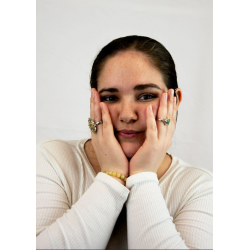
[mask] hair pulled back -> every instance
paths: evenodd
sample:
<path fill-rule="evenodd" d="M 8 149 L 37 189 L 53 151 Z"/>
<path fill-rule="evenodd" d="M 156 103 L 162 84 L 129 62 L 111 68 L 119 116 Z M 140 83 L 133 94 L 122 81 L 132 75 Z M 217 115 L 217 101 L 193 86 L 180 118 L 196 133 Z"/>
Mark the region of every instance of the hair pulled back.
<path fill-rule="evenodd" d="M 175 68 L 175 64 L 170 54 L 166 48 L 160 43 L 152 38 L 141 36 L 131 35 L 133 36 L 128 36 L 119 38 L 112 41 L 105 46 L 101 50 L 95 59 L 92 67 L 90 79 L 90 84 L 91 88 L 97 88 L 98 84 L 98 79 L 106 61 L 110 58 L 114 56 L 119 52 L 125 51 L 132 50 L 144 53 L 149 58 L 151 62 L 161 73 L 163 77 L 163 80 L 168 90 L 169 89 L 174 89 L 178 88 L 177 76 Z"/>

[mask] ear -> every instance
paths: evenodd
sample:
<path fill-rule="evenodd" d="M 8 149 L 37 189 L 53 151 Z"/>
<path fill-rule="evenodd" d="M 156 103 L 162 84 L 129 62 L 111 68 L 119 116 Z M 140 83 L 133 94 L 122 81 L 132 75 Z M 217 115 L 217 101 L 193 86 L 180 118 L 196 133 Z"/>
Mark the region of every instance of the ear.
<path fill-rule="evenodd" d="M 179 106 L 182 100 L 182 90 L 179 88 L 177 88 L 176 91 L 176 95 L 177 99 L 176 97 L 177 105 L 177 109 L 179 109 Z"/>

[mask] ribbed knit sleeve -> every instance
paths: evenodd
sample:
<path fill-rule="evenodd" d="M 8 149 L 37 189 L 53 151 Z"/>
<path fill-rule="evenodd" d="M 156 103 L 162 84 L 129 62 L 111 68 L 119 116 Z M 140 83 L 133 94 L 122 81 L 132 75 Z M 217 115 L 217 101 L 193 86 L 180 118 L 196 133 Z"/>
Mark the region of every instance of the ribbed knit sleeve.
<path fill-rule="evenodd" d="M 127 208 L 128 244 L 129 249 L 208 249 L 212 249 L 212 202 L 211 189 L 205 185 L 205 189 L 200 182 L 198 188 L 187 189 L 187 200 L 183 201 L 174 219 L 171 217 L 165 201 L 161 192 L 156 174 L 151 172 L 144 172 L 132 176 L 127 179 L 126 185 L 130 190 L 130 194 L 126 204 Z M 195 185 L 190 179 L 191 186 Z M 184 176 L 188 180 L 190 176 Z"/>
<path fill-rule="evenodd" d="M 38 152 L 37 177 L 37 224 L 38 232 L 42 228 L 42 232 L 38 233 L 37 240 L 37 249 L 105 249 L 117 219 L 128 196 L 129 190 L 111 177 L 103 173 L 99 173 L 95 178 L 93 183 L 75 204 L 71 206 L 70 201 L 70 191 L 62 171 L 55 163 L 51 165 L 51 159 L 47 159 Z M 52 222 L 43 229 L 43 220 Z"/>

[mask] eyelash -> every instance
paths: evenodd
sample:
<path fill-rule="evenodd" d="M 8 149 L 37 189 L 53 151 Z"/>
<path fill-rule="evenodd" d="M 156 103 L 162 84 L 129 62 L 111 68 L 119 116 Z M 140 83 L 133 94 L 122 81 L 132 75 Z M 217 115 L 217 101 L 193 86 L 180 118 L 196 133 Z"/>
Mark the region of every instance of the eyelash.
<path fill-rule="evenodd" d="M 103 102 L 107 101 L 105 102 L 113 102 L 117 100 L 118 98 L 115 96 L 103 96 L 105 97 L 100 97 L 101 101 Z M 113 100 L 106 100 L 109 98 L 113 98 Z M 114 99 L 115 99 L 115 100 L 114 101 Z"/>
<path fill-rule="evenodd" d="M 147 94 L 141 94 L 138 98 L 138 100 L 147 101 L 154 99 L 158 97 L 157 95 L 149 93 L 145 93 Z M 118 97 L 114 95 L 109 95 L 111 96 L 106 96 L 100 97 L 101 101 L 104 102 L 114 102 L 118 100 Z M 142 97 L 146 99 L 141 99 Z"/>
<path fill-rule="evenodd" d="M 151 98 L 141 99 L 142 100 L 149 100 L 157 98 L 157 96 L 155 94 L 147 93 L 145 94 L 140 95 L 140 96 L 139 100 L 141 97 L 146 97 L 146 96 Z"/>

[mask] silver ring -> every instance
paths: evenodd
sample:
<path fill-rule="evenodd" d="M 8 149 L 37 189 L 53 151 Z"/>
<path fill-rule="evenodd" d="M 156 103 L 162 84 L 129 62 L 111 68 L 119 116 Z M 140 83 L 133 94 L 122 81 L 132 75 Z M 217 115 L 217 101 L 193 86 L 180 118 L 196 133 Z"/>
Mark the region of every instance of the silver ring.
<path fill-rule="evenodd" d="M 95 134 L 97 134 L 97 126 L 103 123 L 102 121 L 99 121 L 95 123 L 93 119 L 92 118 L 88 118 L 88 125 L 91 131 Z"/>
<path fill-rule="evenodd" d="M 167 127 L 170 123 L 170 119 L 157 119 L 160 121 L 165 125 L 163 126 L 167 125 Z"/>

